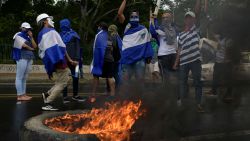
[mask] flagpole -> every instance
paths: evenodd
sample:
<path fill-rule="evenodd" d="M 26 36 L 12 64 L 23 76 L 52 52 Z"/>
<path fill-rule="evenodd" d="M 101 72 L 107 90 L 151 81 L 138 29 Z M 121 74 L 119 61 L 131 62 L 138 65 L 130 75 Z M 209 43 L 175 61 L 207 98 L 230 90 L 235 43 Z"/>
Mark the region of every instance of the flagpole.
<path fill-rule="evenodd" d="M 161 0 L 157 0 L 156 7 L 155 8 L 154 15 L 157 16 L 158 14 L 161 2 Z"/>

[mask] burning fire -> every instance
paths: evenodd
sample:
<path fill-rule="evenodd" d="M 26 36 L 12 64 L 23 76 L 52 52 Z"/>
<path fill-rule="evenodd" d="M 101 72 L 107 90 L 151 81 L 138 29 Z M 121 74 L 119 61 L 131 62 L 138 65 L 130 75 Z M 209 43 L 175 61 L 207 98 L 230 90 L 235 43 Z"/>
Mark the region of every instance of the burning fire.
<path fill-rule="evenodd" d="M 120 141 L 129 140 L 130 134 L 130 130 L 135 122 L 145 111 L 140 109 L 142 102 L 140 101 L 136 103 L 129 101 L 131 102 L 120 102 L 106 103 L 107 108 L 93 109 L 89 112 L 80 114 L 76 114 L 72 115 L 68 114 L 61 116 L 45 120 L 44 124 L 53 129 L 62 132 L 66 133 L 89 134 L 94 134 L 102 141 Z"/>

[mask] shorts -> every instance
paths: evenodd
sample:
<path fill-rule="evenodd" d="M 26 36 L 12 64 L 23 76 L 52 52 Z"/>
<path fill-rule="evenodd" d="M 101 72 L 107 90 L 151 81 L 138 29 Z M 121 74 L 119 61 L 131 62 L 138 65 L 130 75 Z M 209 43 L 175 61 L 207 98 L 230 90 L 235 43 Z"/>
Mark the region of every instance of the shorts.
<path fill-rule="evenodd" d="M 102 76 L 100 77 L 107 78 L 113 78 L 115 73 L 115 63 L 113 62 L 104 62 L 102 72 Z"/>

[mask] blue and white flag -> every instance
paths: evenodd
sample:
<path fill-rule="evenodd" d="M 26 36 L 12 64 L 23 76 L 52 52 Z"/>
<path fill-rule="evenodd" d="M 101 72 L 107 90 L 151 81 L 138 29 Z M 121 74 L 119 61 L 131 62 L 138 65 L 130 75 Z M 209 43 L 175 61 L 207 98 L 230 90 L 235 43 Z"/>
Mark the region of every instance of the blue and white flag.
<path fill-rule="evenodd" d="M 131 64 L 137 61 L 148 58 L 153 56 L 153 50 L 151 46 L 150 39 L 150 35 L 148 31 L 144 26 L 140 25 L 139 26 L 132 28 L 127 29 L 124 34 L 123 40 L 122 53 L 121 63 L 124 64 Z"/>
<path fill-rule="evenodd" d="M 102 74 L 102 72 L 104 60 L 105 51 L 107 46 L 108 37 L 108 33 L 106 31 L 102 30 L 95 36 L 95 38 L 93 48 L 93 59 L 92 61 L 90 70 L 93 75 L 101 76 Z"/>
<path fill-rule="evenodd" d="M 66 62 L 65 58 L 66 50 L 66 46 L 62 40 L 59 34 L 55 30 L 54 28 L 43 28 L 39 33 L 38 38 L 39 56 L 42 60 L 44 64 L 48 75 L 52 75 L 52 74 L 55 70 L 55 64 L 60 63 L 60 62 L 64 63 Z"/>
<path fill-rule="evenodd" d="M 21 60 L 21 51 L 22 47 L 25 43 L 26 42 L 28 41 L 29 43 L 30 39 L 24 32 L 19 32 L 15 34 L 13 38 L 14 39 L 14 43 L 12 51 L 12 59 L 18 61 L 20 58 Z"/>
<path fill-rule="evenodd" d="M 121 37 L 119 35 L 115 37 L 117 38 L 116 39 L 119 50 L 120 54 L 122 54 L 122 47 L 123 45 Z M 121 59 L 118 61 L 121 62 Z"/>

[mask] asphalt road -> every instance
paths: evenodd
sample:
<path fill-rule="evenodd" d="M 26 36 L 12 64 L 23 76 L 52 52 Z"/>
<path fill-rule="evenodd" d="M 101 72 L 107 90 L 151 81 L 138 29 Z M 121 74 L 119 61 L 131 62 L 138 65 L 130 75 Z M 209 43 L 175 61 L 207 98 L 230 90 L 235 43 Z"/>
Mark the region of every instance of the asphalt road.
<path fill-rule="evenodd" d="M 161 110 L 169 101 L 164 95 L 165 91 L 156 96 L 158 87 L 154 85 L 148 84 L 145 88 L 143 95 L 148 95 L 144 98 L 146 106 L 148 109 L 147 115 L 137 123 L 135 129 L 138 129 L 138 133 L 143 133 L 138 140 L 147 141 L 172 141 L 176 140 L 189 141 L 249 141 L 250 139 L 250 88 L 246 85 L 241 85 L 234 88 L 233 92 L 234 96 L 234 100 L 230 103 L 223 102 L 220 96 L 213 97 L 204 95 L 204 103 L 205 113 L 197 113 L 194 107 L 193 92 L 193 88 L 190 89 L 191 96 L 186 104 L 181 107 L 176 107 L 169 111 L 167 110 Z M 16 99 L 14 83 L 0 83 L 0 109 L 1 113 L 0 124 L 0 141 L 19 141 L 19 133 L 25 121 L 29 118 L 43 113 L 41 106 L 43 105 L 41 97 L 41 92 L 45 91 L 51 87 L 52 83 L 29 83 L 27 87 L 29 92 L 34 98 L 28 102 L 17 102 Z M 77 103 L 73 102 L 67 105 L 63 105 L 59 99 L 59 105 L 61 105 L 61 110 L 90 109 L 95 106 L 87 102 L 83 103 Z M 87 96 L 91 93 L 91 84 L 80 85 L 80 95 Z M 99 95 L 105 95 L 105 85 L 101 84 L 99 91 Z M 155 124 L 152 124 L 151 121 L 155 121 Z M 167 120 L 168 115 L 172 115 Z M 204 91 L 209 90 L 206 87 Z M 160 100 L 156 98 L 161 96 Z M 166 122 L 172 123 L 167 125 Z"/>

